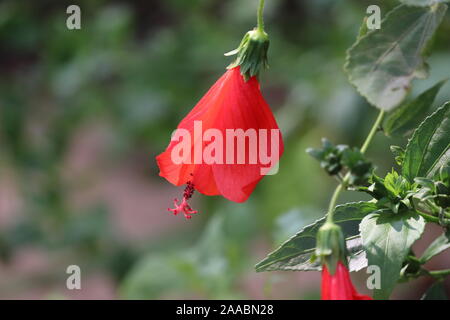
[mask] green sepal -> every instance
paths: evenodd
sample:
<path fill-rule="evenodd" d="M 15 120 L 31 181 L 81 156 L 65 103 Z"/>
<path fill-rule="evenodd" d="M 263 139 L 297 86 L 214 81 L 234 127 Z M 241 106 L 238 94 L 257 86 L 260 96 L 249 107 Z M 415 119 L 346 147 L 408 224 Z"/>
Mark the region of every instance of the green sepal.
<path fill-rule="evenodd" d="M 341 161 L 342 165 L 349 169 L 348 183 L 352 186 L 367 186 L 372 175 L 374 170 L 372 163 L 366 160 L 364 156 L 360 150 L 356 148 L 346 148 L 342 153 L 342 157 Z"/>
<path fill-rule="evenodd" d="M 332 222 L 326 222 L 318 231 L 316 240 L 317 242 L 316 244 L 315 257 L 320 259 L 322 264 L 325 264 L 330 274 L 334 274 L 336 270 L 337 265 L 339 261 L 345 265 L 347 265 L 347 261 L 346 257 L 347 255 L 345 238 L 343 233 L 341 227 L 336 224 Z"/>
<path fill-rule="evenodd" d="M 237 55 L 236 60 L 227 67 L 227 69 L 231 69 L 240 66 L 240 71 L 245 80 L 248 81 L 251 77 L 259 75 L 261 68 L 268 68 L 268 56 L 267 54 L 269 46 L 269 36 L 263 31 L 256 28 L 246 33 L 238 48 L 225 54 L 227 56 Z"/>
<path fill-rule="evenodd" d="M 335 175 L 339 173 L 343 168 L 341 162 L 343 152 L 349 147 L 345 145 L 339 145 L 335 146 L 327 139 L 323 137 L 322 142 L 323 147 L 319 149 L 309 148 L 305 151 L 310 155 L 320 162 L 320 166 L 330 175 Z"/>

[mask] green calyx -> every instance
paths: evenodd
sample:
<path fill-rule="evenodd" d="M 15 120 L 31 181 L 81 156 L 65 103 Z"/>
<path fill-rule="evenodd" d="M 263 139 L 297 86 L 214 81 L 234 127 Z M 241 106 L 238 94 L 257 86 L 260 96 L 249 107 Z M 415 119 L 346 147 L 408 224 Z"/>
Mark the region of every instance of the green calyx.
<path fill-rule="evenodd" d="M 259 75 L 261 68 L 268 68 L 268 56 L 267 54 L 269 46 L 269 38 L 266 32 L 265 32 L 259 28 L 256 28 L 246 33 L 238 48 L 224 55 L 227 56 L 237 55 L 236 60 L 227 67 L 230 69 L 240 66 L 240 71 L 245 80 L 248 81 L 251 77 Z"/>
<path fill-rule="evenodd" d="M 347 255 L 346 250 L 345 239 L 341 227 L 332 222 L 326 222 L 319 230 L 317 234 L 315 256 L 319 258 L 322 264 L 325 264 L 330 274 L 334 274 L 338 263 L 340 261 L 346 265 L 347 263 L 346 257 Z"/>

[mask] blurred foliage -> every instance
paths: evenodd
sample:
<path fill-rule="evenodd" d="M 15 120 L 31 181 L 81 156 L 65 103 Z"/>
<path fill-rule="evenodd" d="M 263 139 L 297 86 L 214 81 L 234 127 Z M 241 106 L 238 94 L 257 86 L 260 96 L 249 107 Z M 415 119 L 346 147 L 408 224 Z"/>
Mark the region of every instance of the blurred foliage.
<path fill-rule="evenodd" d="M 197 297 L 219 299 L 228 299 L 245 298 L 242 294 L 233 289 L 234 276 L 241 271 L 247 269 L 253 262 L 245 255 L 249 249 L 246 245 L 255 233 L 256 229 L 251 227 L 252 221 L 255 217 L 249 207 L 229 211 L 224 208 L 211 218 L 196 243 L 189 247 L 168 252 L 150 253 L 139 262 L 130 273 L 123 285 L 122 290 L 124 298 L 137 299 L 144 297 L 151 299 L 166 297 L 175 297 L 179 298 L 186 297 L 186 293 L 194 293 Z"/>
<path fill-rule="evenodd" d="M 114 277 L 118 288 L 117 297 L 134 298 L 195 297 L 218 298 L 249 298 L 239 283 L 265 253 L 254 252 L 255 240 L 270 248 L 321 214 L 334 184 L 304 151 L 309 146 L 319 146 L 321 136 L 334 136 L 335 142 L 359 145 L 375 113 L 348 83 L 342 69 L 346 49 L 354 42 L 368 5 L 377 3 L 385 13 L 398 3 L 394 0 L 386 1 L 281 0 L 267 1 L 266 28 L 271 38 L 269 57 L 270 69 L 261 77 L 264 94 L 274 110 L 285 139 L 285 153 L 281 161 L 279 174 L 264 178 L 247 204 L 234 204 L 221 199 L 195 195 L 202 203 L 202 215 L 197 216 L 194 232 L 168 232 L 163 236 L 142 241 L 126 240 L 115 231 L 110 210 L 100 199 L 91 206 L 81 208 L 74 206 L 70 196 L 73 191 L 95 183 L 96 175 L 90 171 L 72 177 L 67 171 L 68 156 L 74 143 L 89 125 L 106 128 L 108 145 L 102 147 L 101 167 L 112 168 L 131 162 L 136 174 L 147 178 L 148 185 L 168 184 L 159 177 L 154 157 L 166 147 L 173 129 L 231 61 L 222 54 L 236 47 L 245 32 L 254 27 L 256 1 L 229 0 L 79 1 L 50 1 L 5 0 L 0 2 L 0 181 L 8 176 L 17 183 L 23 205 L 13 224 L 0 225 L 0 254 L 5 264 L 24 247 L 39 247 L 68 261 L 78 261 L 90 272 L 99 271 Z M 448 41 L 438 41 L 430 62 L 433 75 L 414 90 L 416 94 L 450 74 Z M 66 28 L 66 9 L 69 4 L 79 4 L 82 12 L 82 29 L 71 31 Z M 387 167 L 391 165 L 388 146 L 396 141 L 379 140 L 368 154 Z M 450 21 L 447 16 L 437 37 L 445 40 L 450 29 Z M 310 297 L 312 293 L 299 291 L 291 298 Z M 436 102 L 450 98 L 444 87 Z M 169 204 L 172 199 L 160 199 Z M 0 295 L 7 289 L 0 287 Z"/>

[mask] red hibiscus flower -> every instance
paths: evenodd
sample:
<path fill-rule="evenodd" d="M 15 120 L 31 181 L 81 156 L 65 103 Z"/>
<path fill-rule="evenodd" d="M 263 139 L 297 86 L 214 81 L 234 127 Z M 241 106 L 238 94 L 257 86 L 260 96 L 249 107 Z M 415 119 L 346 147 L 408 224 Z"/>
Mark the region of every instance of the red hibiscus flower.
<path fill-rule="evenodd" d="M 322 278 L 322 300 L 372 300 L 372 298 L 366 295 L 362 295 L 357 292 L 352 283 L 350 277 L 348 269 L 344 265 L 343 263 L 339 261 L 336 268 L 335 272 L 332 276 L 329 272 L 326 266 L 327 265 L 323 265 Z"/>
<path fill-rule="evenodd" d="M 269 168 L 277 164 L 279 158 L 283 152 L 283 143 L 279 129 L 270 108 L 262 96 L 259 83 L 255 75 L 246 81 L 241 73 L 241 67 L 237 66 L 230 69 L 219 79 L 191 111 L 181 122 L 169 145 L 165 151 L 157 157 L 157 162 L 160 169 L 160 175 L 176 186 L 187 185 L 181 204 L 175 199 L 175 208 L 170 210 L 175 214 L 183 212 L 188 219 L 195 211 L 191 209 L 187 202 L 195 189 L 206 195 L 220 195 L 232 201 L 243 202 L 248 198 L 257 184 L 267 172 Z"/>
<path fill-rule="evenodd" d="M 160 175 L 176 186 L 187 185 L 180 204 L 176 198 L 173 209 L 168 209 L 175 214 L 183 213 L 187 219 L 197 212 L 190 207 L 188 201 L 196 190 L 206 195 L 220 195 L 232 201 L 245 202 L 260 180 L 273 168 L 277 169 L 278 161 L 283 152 L 283 144 L 279 128 L 269 107 L 262 95 L 257 77 L 261 69 L 267 67 L 267 53 L 269 46 L 269 38 L 265 31 L 262 16 L 265 1 L 261 1 L 258 10 L 258 24 L 256 28 L 246 33 L 238 48 L 226 54 L 226 56 L 236 55 L 236 60 L 229 66 L 227 71 L 211 88 L 185 118 L 181 121 L 172 137 L 171 142 L 165 151 L 156 158 L 160 171 Z"/>

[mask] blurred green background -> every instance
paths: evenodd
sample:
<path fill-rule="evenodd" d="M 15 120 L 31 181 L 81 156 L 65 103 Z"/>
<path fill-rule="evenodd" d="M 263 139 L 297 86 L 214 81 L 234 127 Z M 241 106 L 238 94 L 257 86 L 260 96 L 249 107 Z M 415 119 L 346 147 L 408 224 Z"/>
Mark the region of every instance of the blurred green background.
<path fill-rule="evenodd" d="M 278 245 L 306 224 L 322 216 L 335 184 L 304 151 L 309 146 L 319 146 L 321 137 L 329 137 L 333 142 L 360 145 L 377 114 L 348 83 L 342 70 L 346 50 L 354 42 L 368 5 L 379 4 L 383 17 L 398 1 L 324 0 L 268 0 L 266 6 L 266 29 L 271 38 L 270 67 L 261 77 L 263 93 L 274 111 L 285 139 L 285 150 L 278 175 L 265 177 L 245 204 L 236 204 L 219 197 L 208 197 L 195 193 L 193 206 L 201 212 L 190 221 L 172 215 L 166 210 L 183 191 L 158 176 L 155 156 L 164 150 L 176 125 L 223 72 L 231 60 L 222 54 L 237 47 L 244 33 L 254 27 L 257 0 L 220 0 L 58 1 L 2 0 L 0 4 L 0 298 L 115 299 L 217 298 L 280 299 L 315 299 L 320 297 L 320 273 L 255 273 L 253 266 Z M 450 74 L 450 19 L 448 14 L 438 34 L 430 61 L 431 79 L 414 83 L 414 95 Z M 388 148 L 390 144 L 405 145 L 405 140 L 391 140 L 379 135 L 368 154 L 383 175 L 394 163 Z M 427 278 L 399 286 L 393 298 L 417 299 L 430 283 Z M 66 267 L 73 264 L 80 266 L 82 274 L 82 290 L 67 290 L 66 285 Z M 68 30 L 66 9 L 71 3 L 81 6 L 81 30 Z M 438 230 L 430 228 L 416 247 L 419 252 L 432 240 Z M 365 271 L 353 275 L 359 291 L 365 292 Z M 448 267 L 450 257 L 441 254 L 430 267 Z M 450 99 L 448 84 L 441 91 L 437 104 Z M 361 195 L 345 194 L 341 201 L 360 200 Z"/>

